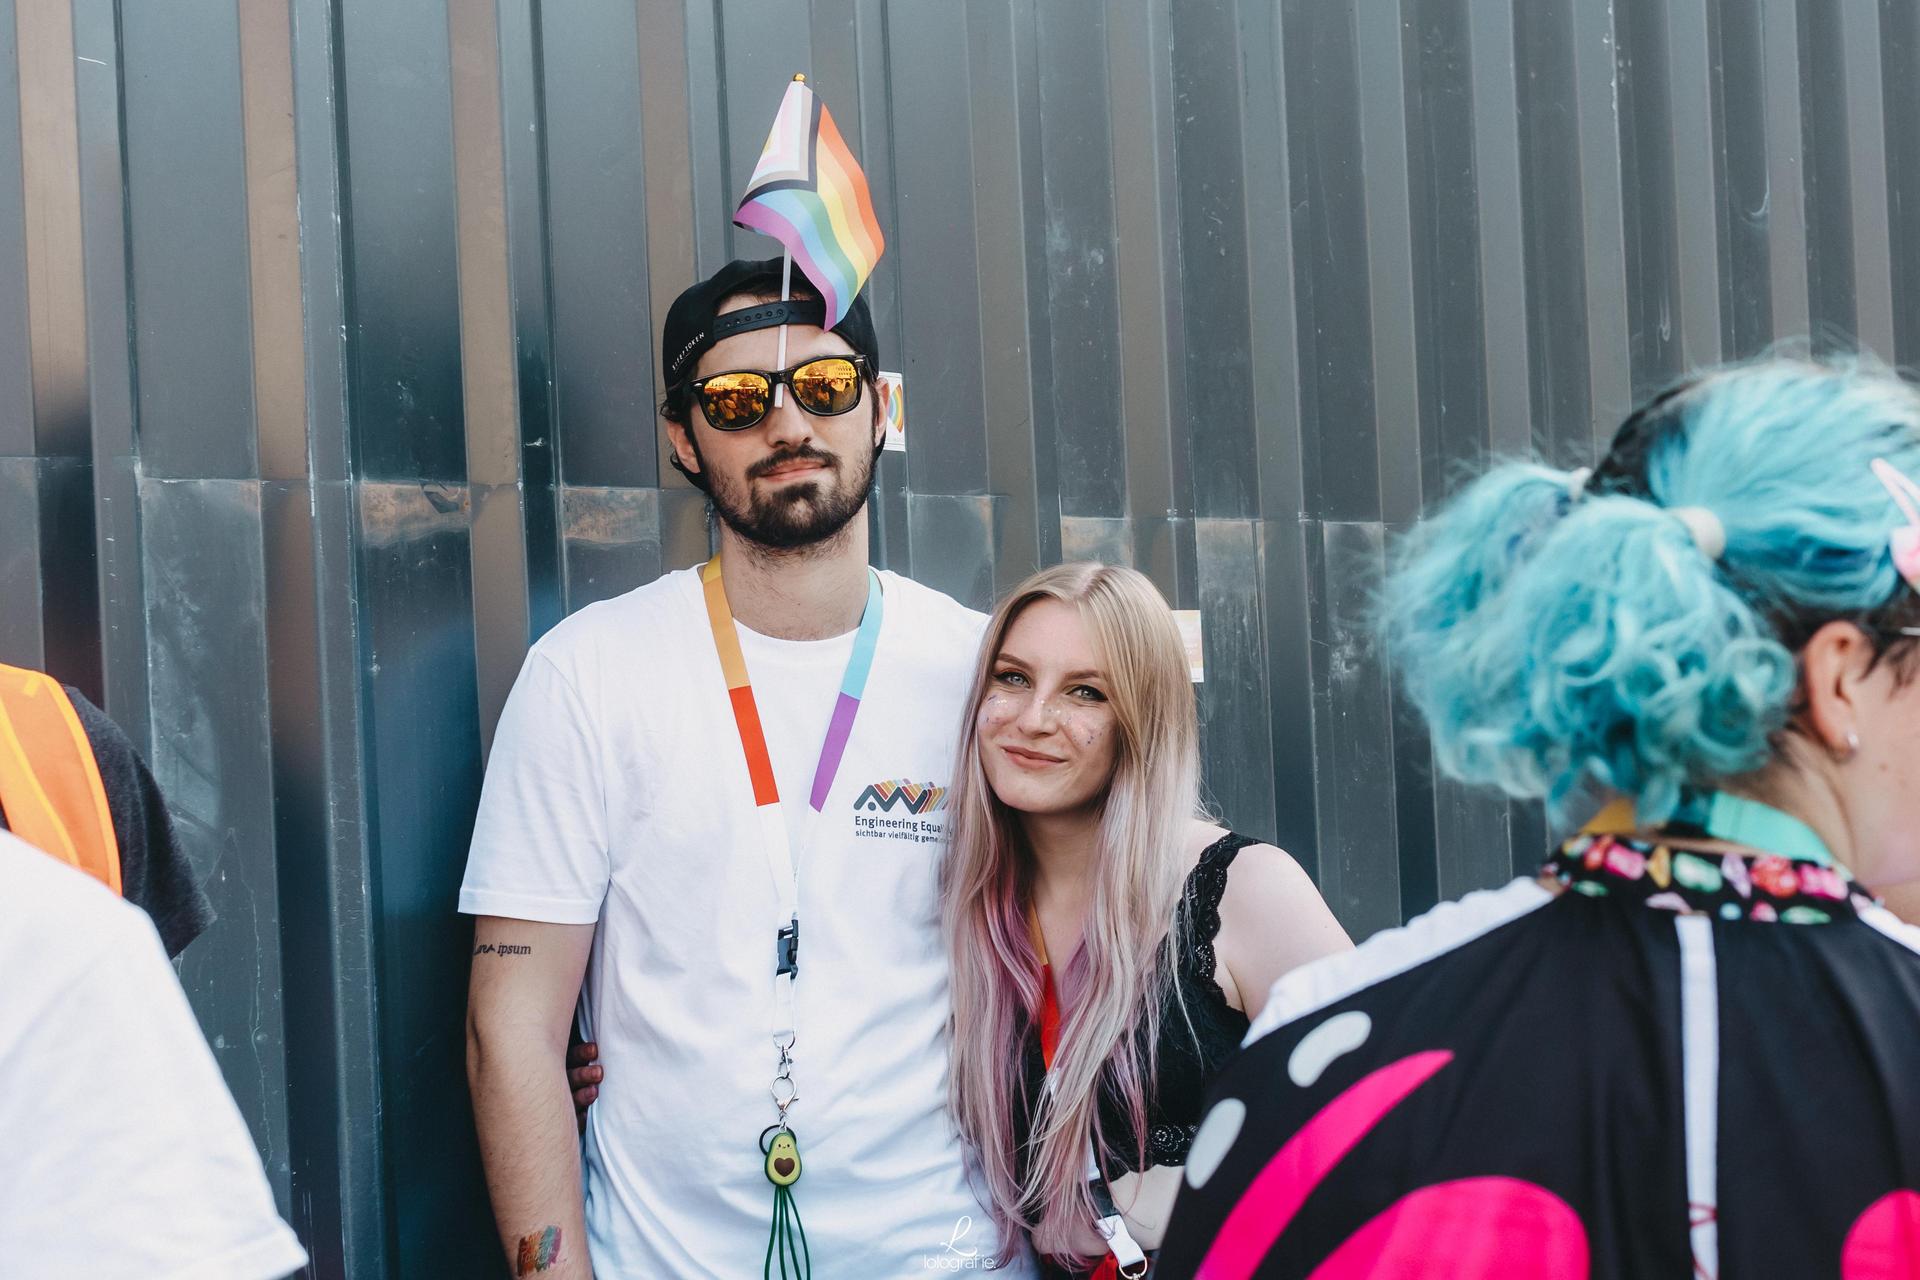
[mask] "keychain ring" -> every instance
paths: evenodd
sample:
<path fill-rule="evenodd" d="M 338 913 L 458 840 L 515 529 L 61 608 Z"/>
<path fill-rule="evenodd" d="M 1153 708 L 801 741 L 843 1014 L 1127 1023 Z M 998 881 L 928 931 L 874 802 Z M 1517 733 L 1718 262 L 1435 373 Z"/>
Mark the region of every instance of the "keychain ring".
<path fill-rule="evenodd" d="M 797 1101 L 798 1095 L 797 1086 L 790 1077 L 784 1075 L 774 1078 L 769 1090 L 775 1105 L 783 1111 Z"/>

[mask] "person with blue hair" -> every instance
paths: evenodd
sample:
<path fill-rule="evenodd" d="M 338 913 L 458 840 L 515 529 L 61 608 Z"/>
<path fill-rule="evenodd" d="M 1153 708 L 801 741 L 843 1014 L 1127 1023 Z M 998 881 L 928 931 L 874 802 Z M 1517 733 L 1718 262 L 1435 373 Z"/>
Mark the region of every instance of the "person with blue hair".
<path fill-rule="evenodd" d="M 1874 896 L 1920 876 L 1920 392 L 1867 361 L 1770 359 L 1694 375 L 1636 410 L 1592 471 L 1494 464 L 1402 541 L 1381 602 L 1383 630 L 1402 691 L 1425 720 L 1439 769 L 1544 805 L 1561 826 L 1589 819 L 1533 877 L 1467 897 L 1281 979 L 1218 1083 L 1191 1152 L 1155 1280 L 1623 1277 L 1920 1277 L 1920 931 L 1900 923 Z"/>

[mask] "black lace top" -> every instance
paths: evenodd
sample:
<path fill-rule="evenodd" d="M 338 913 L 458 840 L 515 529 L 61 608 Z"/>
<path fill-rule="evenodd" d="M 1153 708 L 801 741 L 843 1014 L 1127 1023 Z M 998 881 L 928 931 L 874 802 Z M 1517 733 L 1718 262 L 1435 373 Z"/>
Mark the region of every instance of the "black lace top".
<path fill-rule="evenodd" d="M 1214 943 L 1220 928 L 1220 908 L 1231 864 L 1242 849 L 1259 841 L 1230 832 L 1204 850 L 1189 876 L 1177 910 L 1176 924 L 1185 926 L 1176 979 L 1185 1004 L 1185 1017 L 1170 994 L 1162 1012 L 1156 1074 L 1147 1104 L 1146 1163 L 1141 1164 L 1138 1136 L 1123 1104 L 1113 1091 L 1103 1093 L 1100 1124 L 1105 1148 L 1103 1163 L 1110 1178 L 1156 1165 L 1183 1165 L 1203 1114 L 1203 1106 L 1213 1074 L 1237 1050 L 1250 1025 L 1245 1014 L 1229 1005 L 1217 982 Z M 1037 1027 L 1029 1029 L 1023 1063 L 1022 1107 L 1015 1123 L 1015 1140 L 1024 1150 L 1033 1108 L 1039 1098 L 1045 1072 Z"/>

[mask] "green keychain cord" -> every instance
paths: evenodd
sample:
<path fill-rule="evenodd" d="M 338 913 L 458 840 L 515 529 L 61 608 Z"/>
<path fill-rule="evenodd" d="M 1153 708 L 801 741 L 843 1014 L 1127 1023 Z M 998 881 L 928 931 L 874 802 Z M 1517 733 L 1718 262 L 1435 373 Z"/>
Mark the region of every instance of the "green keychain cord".
<path fill-rule="evenodd" d="M 779 1280 L 810 1280 L 811 1271 L 810 1256 L 802 1223 L 790 1188 L 776 1184 L 772 1227 L 763 1272 L 763 1280 L 774 1280 L 775 1258 L 778 1254 Z"/>
<path fill-rule="evenodd" d="M 761 1145 L 765 1158 L 764 1171 L 774 1190 L 774 1203 L 769 1243 L 763 1267 L 763 1280 L 774 1280 L 776 1255 L 779 1267 L 778 1280 L 811 1280 L 810 1255 L 792 1187 L 799 1179 L 802 1169 L 796 1138 L 792 1131 L 782 1124 L 771 1127 L 761 1135 Z"/>

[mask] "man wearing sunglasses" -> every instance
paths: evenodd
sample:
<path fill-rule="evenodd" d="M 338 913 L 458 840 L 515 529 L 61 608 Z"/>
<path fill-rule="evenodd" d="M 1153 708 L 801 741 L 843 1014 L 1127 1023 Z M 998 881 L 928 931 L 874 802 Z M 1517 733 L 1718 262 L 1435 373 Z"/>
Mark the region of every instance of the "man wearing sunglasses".
<path fill-rule="evenodd" d="M 663 418 L 675 466 L 708 495 L 719 525 L 717 558 L 571 616 L 535 645 L 499 723 L 460 904 L 478 918 L 470 997 L 469 1064 L 479 1133 L 500 1233 L 516 1275 L 793 1276 L 869 1280 L 991 1265 L 995 1242 L 944 1109 L 947 993 L 934 890 L 954 734 L 983 619 L 911 580 L 869 570 L 866 506 L 885 424 L 876 385 L 877 341 L 864 297 L 831 329 L 817 291 L 796 269 L 791 301 L 781 302 L 781 260 L 736 262 L 679 296 L 662 336 Z M 582 1036 L 596 1043 L 606 1071 L 584 1133 L 585 1192 L 564 1059 L 578 997 Z"/>

